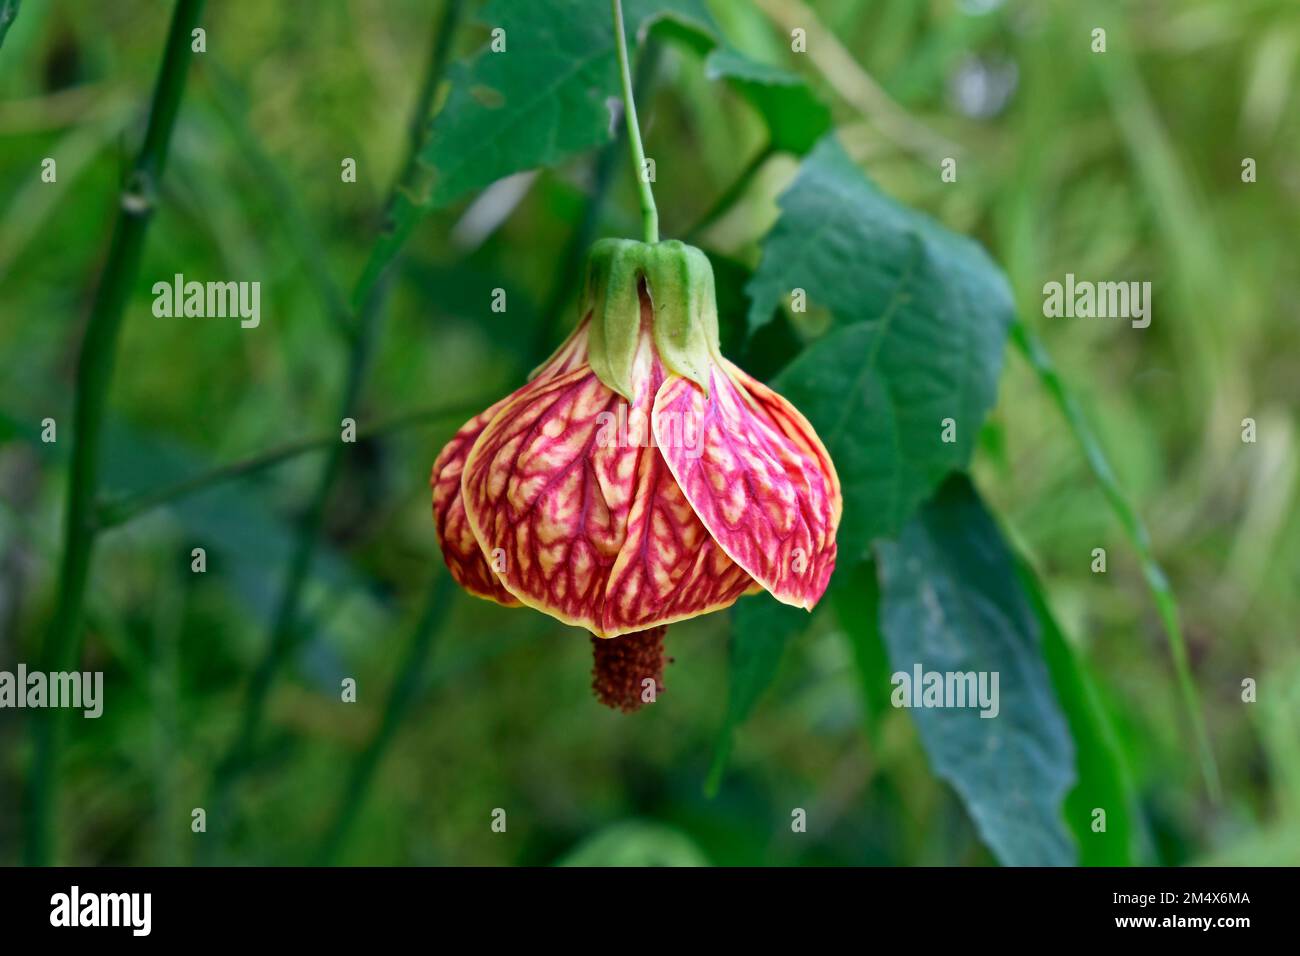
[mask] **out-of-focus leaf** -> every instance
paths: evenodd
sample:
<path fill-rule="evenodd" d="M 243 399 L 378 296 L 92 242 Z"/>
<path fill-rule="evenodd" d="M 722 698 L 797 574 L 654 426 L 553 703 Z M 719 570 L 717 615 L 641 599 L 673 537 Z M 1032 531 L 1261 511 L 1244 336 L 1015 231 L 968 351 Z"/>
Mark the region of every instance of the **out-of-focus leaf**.
<path fill-rule="evenodd" d="M 996 716 L 985 718 L 980 706 L 916 707 L 911 713 L 935 773 L 955 787 L 984 841 L 1004 865 L 1074 865 L 1078 854 L 1065 824 L 1061 805 L 1075 778 L 1073 745 L 1052 688 L 1035 617 L 1017 580 L 1015 560 L 966 476 L 950 478 L 899 535 L 898 541 L 878 544 L 882 589 L 882 629 L 894 671 L 913 677 L 916 666 L 924 673 L 990 675 L 997 674 Z M 896 701 L 908 687 L 901 683 L 894 692 Z"/>
<path fill-rule="evenodd" d="M 1128 866 L 1135 863 L 1134 837 L 1139 804 L 1108 719 L 1085 663 L 1079 659 L 1055 620 L 1041 586 L 1032 570 L 1021 560 L 1017 568 L 1020 581 L 1036 616 L 1042 634 L 1044 658 L 1077 751 L 1078 782 L 1065 800 L 1066 820 L 1080 847 L 1081 865 Z M 1105 831 L 1094 830 L 1094 811 L 1104 810 Z"/>
<path fill-rule="evenodd" d="M 2 47 L 4 39 L 19 12 L 20 0 L 0 0 L 0 47 Z"/>
<path fill-rule="evenodd" d="M 801 76 L 794 73 L 753 60 L 736 50 L 726 47 L 713 50 L 706 62 L 706 75 L 711 79 L 725 79 L 735 86 L 760 114 L 768 127 L 771 145 L 776 149 L 802 155 L 808 152 L 833 125 L 829 108 L 816 97 Z"/>
<path fill-rule="evenodd" d="M 740 599 L 731 612 L 732 629 L 729 650 L 728 678 L 729 682 L 727 709 L 715 750 L 706 790 L 711 794 L 716 792 L 729 757 L 735 730 L 749 717 L 762 693 L 773 682 L 787 644 L 808 626 L 810 617 L 807 611 L 780 603 L 769 595 L 763 594 Z"/>
<path fill-rule="evenodd" d="M 967 464 L 986 413 L 994 402 L 1006 335 L 1013 318 L 1013 302 L 1004 276 L 979 245 L 885 196 L 864 176 L 832 136 L 818 146 L 781 200 L 782 216 L 765 241 L 762 261 L 748 289 L 752 297 L 749 328 L 758 330 L 796 287 L 833 313 L 836 325 L 781 373 L 774 385 L 811 420 L 836 464 L 844 492 L 844 515 L 839 534 L 841 556 L 849 560 L 865 557 L 874 537 L 895 534 L 946 474 Z"/>
<path fill-rule="evenodd" d="M 544 2 L 491 2 L 479 18 L 490 28 L 504 30 L 505 51 L 495 53 L 489 45 L 467 61 L 452 66 L 449 97 L 435 119 L 420 157 L 427 174 L 427 194 L 419 199 L 436 209 L 510 174 L 541 166 L 551 166 L 612 138 L 610 99 L 618 95 L 616 47 L 609 2 L 605 0 L 548 0 Z M 625 24 L 634 41 L 654 22 L 666 18 L 713 41 L 713 21 L 700 0 L 626 0 Z"/>
<path fill-rule="evenodd" d="M 702 850 L 682 831 L 661 824 L 639 821 L 628 821 L 609 826 L 585 840 L 556 862 L 555 866 L 570 867 L 703 867 L 711 865 Z"/>
<path fill-rule="evenodd" d="M 526 170 L 555 165 L 613 139 L 620 107 L 617 57 L 610 5 L 604 0 L 550 0 L 527 3 L 499 0 L 484 7 L 478 19 L 499 34 L 505 50 L 493 51 L 491 41 L 471 57 L 453 64 L 449 72 L 450 90 L 430 126 L 409 181 L 394 196 L 385 231 L 374 247 L 358 285 L 363 290 L 372 288 L 425 213 L 447 205 L 506 176 Z M 716 26 L 702 0 L 626 0 L 624 22 L 633 44 L 652 28 L 692 42 L 698 51 L 707 51 L 717 42 Z"/>

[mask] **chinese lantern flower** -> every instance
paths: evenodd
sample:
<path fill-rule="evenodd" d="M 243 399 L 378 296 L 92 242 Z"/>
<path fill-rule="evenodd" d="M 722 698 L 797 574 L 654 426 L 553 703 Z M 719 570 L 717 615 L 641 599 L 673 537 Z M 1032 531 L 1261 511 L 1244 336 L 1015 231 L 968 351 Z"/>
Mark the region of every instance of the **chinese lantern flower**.
<path fill-rule="evenodd" d="M 660 689 L 663 632 L 668 624 L 728 607 L 743 594 L 766 590 L 781 602 L 810 609 L 822 598 L 835 564 L 841 494 L 834 466 L 810 424 L 791 404 L 720 355 L 713 273 L 705 254 L 679 242 L 645 243 L 614 239 L 596 242 L 589 255 L 577 329 L 525 385 L 466 423 L 437 457 L 432 469 L 433 514 L 444 558 L 455 580 L 471 593 L 507 606 L 524 605 L 591 632 L 596 653 L 595 690 L 604 703 L 630 711 L 641 704 L 649 679 Z"/>

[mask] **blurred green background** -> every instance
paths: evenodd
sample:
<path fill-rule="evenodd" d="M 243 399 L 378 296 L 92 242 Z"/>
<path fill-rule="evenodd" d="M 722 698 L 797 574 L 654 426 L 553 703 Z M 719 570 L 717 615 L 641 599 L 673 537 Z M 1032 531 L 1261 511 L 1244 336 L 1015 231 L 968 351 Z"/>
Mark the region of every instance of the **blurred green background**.
<path fill-rule="evenodd" d="M 503 610 L 447 587 L 429 513 L 428 470 L 440 446 L 469 414 L 510 390 L 574 319 L 575 250 L 592 237 L 640 233 L 627 157 L 596 152 L 433 213 L 419 225 L 392 275 L 356 417 L 364 437 L 342 457 L 305 596 L 300 643 L 272 684 L 254 755 L 205 834 L 191 833 L 191 809 L 211 806 L 213 773 L 236 734 L 248 678 L 262 655 L 294 539 L 321 472 L 325 444 L 251 476 L 178 499 L 103 534 L 94 555 L 82 667 L 106 672 L 105 716 L 70 720 L 54 817 L 65 863 L 548 864 L 561 861 L 768 865 L 993 863 L 959 801 L 930 771 L 907 712 L 892 711 L 868 728 L 850 647 L 830 613 L 789 649 L 775 683 L 739 734 L 718 796 L 703 793 L 726 697 L 728 616 L 719 614 L 672 627 L 665 698 L 631 717 L 603 710 L 591 696 L 587 636 L 527 610 Z M 1009 274 L 1023 319 L 1041 334 L 1096 429 L 1177 594 L 1225 792 L 1217 806 L 1207 799 L 1154 606 L 1125 535 L 1033 371 L 1012 350 L 973 473 L 1015 544 L 1033 559 L 1064 629 L 1090 665 L 1141 799 L 1144 862 L 1300 863 L 1300 522 L 1296 506 L 1300 323 L 1300 6 L 1289 0 L 1170 0 L 1139 3 L 954 0 L 716 1 L 710 6 L 734 47 L 801 74 L 831 107 L 843 144 L 889 194 L 980 240 Z M 206 11 L 207 53 L 196 55 L 120 344 L 108 412 L 103 483 L 109 495 L 147 490 L 299 440 L 335 435 L 349 347 L 330 315 L 362 269 L 407 147 L 408 121 L 444 4 L 397 0 L 300 4 L 221 0 Z M 26 2 L 0 51 L 0 669 L 35 662 L 55 604 L 75 358 L 126 171 L 138 146 L 172 6 L 157 0 Z M 685 237 L 764 146 L 763 122 L 736 92 L 710 81 L 696 52 L 665 40 L 641 78 L 640 108 L 665 237 Z M 1042 284 L 1065 275 L 1153 281 L 1154 321 L 1144 332 L 1113 321 L 1042 318 Z M 777 154 L 764 163 L 738 201 L 694 240 L 749 270 L 798 160 Z M 155 319 L 149 286 L 174 275 L 262 282 L 262 327 L 243 331 L 233 319 Z M 24 712 L 0 710 L 0 863 L 18 863 L 25 825 L 21 795 L 31 753 Z M 796 23 L 838 38 L 851 59 L 791 54 L 787 31 Z M 450 49 L 464 56 L 487 40 L 469 2 Z M 960 149 L 959 185 L 940 183 L 932 143 Z M 1108 574 L 1089 573 L 1094 547 L 1107 548 Z M 1089 51 L 1093 27 L 1108 29 L 1108 53 Z M 207 548 L 208 572 L 190 573 L 190 550 Z M 339 703 L 342 678 L 357 679 L 358 702 Z M 1241 703 L 1242 678 L 1258 680 L 1259 703 Z M 793 807 L 808 810 L 808 834 L 790 832 Z M 57 184 L 39 181 L 45 156 L 58 158 Z M 340 182 L 341 158 L 357 159 L 357 183 Z M 58 443 L 39 442 L 44 417 L 58 421 Z M 1242 444 L 1242 418 L 1258 421 L 1258 443 Z M 1242 158 L 1257 160 L 1258 183 L 1241 182 Z M 496 287 L 509 295 L 505 315 L 489 308 Z M 493 809 L 507 811 L 507 833 L 492 832 Z"/>

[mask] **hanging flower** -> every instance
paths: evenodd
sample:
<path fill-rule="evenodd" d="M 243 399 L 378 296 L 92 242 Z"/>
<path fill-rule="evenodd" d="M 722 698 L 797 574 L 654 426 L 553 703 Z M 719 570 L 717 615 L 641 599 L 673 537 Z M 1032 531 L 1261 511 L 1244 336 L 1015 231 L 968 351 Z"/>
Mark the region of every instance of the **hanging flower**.
<path fill-rule="evenodd" d="M 744 593 L 766 590 L 783 603 L 811 609 L 824 593 L 834 567 L 841 495 L 833 463 L 810 425 L 792 405 L 720 355 L 713 272 L 705 254 L 678 241 L 648 243 L 609 239 L 595 243 L 589 255 L 578 326 L 568 340 L 522 387 L 464 425 L 434 462 L 431 481 L 435 524 L 446 562 L 456 581 L 473 594 L 510 606 L 520 603 L 592 632 L 597 650 L 596 691 L 604 702 L 629 710 L 639 706 L 644 679 L 660 680 L 664 626 L 729 606 Z"/>

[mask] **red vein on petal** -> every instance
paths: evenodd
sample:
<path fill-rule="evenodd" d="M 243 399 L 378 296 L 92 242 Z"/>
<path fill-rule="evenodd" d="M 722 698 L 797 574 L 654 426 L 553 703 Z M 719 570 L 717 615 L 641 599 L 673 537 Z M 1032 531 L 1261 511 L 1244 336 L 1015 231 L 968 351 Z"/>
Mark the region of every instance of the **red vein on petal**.
<path fill-rule="evenodd" d="M 781 601 L 810 609 L 824 592 L 835 563 L 834 531 L 838 521 L 838 483 L 832 468 L 827 470 L 811 445 L 785 433 L 780 418 L 760 411 L 742 384 L 717 367 L 711 378 L 711 395 L 706 399 L 698 387 L 682 378 L 669 378 L 656 396 L 653 420 L 660 447 L 671 471 L 697 515 L 729 557 Z M 697 425 L 700 454 L 689 454 L 684 442 L 672 443 L 664 439 L 671 417 Z"/>

